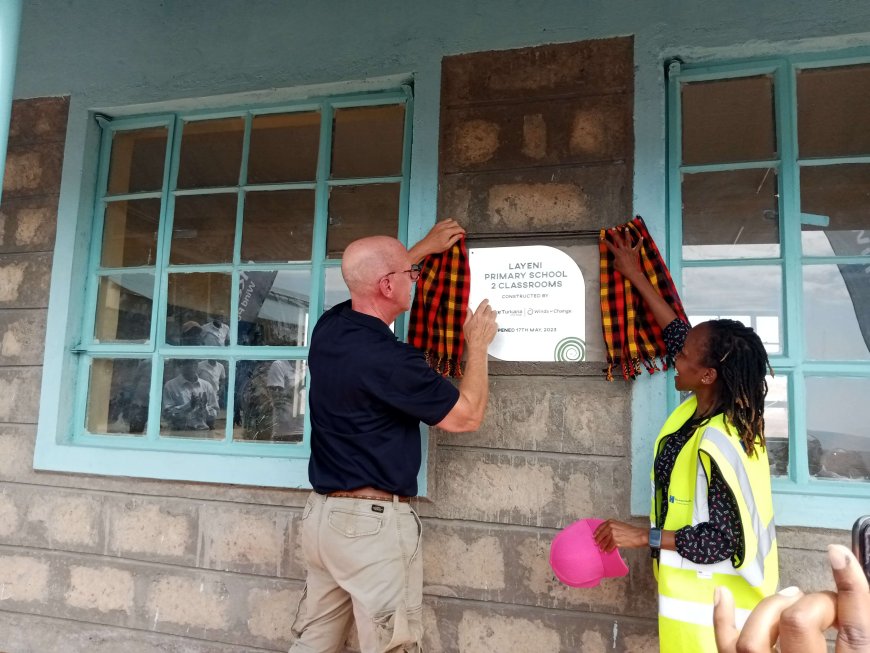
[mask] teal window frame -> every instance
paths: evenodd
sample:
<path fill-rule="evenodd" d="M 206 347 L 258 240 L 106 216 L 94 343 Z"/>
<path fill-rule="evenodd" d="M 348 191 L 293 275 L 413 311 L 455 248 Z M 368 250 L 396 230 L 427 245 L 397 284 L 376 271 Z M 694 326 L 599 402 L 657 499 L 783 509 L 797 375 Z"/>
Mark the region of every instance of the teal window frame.
<path fill-rule="evenodd" d="M 683 269 L 710 267 L 776 265 L 782 270 L 782 304 L 783 318 L 782 353 L 769 357 L 775 373 L 785 375 L 788 381 L 789 467 L 788 476 L 772 478 L 777 524 L 850 529 L 855 518 L 866 513 L 870 500 L 870 482 L 817 479 L 810 476 L 808 462 L 805 376 L 816 376 L 870 378 L 870 361 L 821 361 L 808 359 L 804 352 L 802 274 L 805 266 L 838 263 L 870 263 L 870 256 L 831 257 L 803 256 L 800 225 L 802 221 L 799 175 L 801 167 L 870 162 L 870 155 L 799 159 L 797 143 L 797 108 L 796 75 L 799 70 L 870 63 L 870 53 L 863 49 L 835 53 L 786 55 L 781 57 L 688 65 L 674 60 L 667 67 L 667 235 L 668 264 L 678 288 L 682 288 Z M 732 171 L 741 169 L 770 167 L 777 169 L 780 242 L 779 257 L 758 258 L 686 260 L 682 258 L 682 206 L 681 177 L 683 173 Z M 777 159 L 725 164 L 682 165 L 682 134 L 680 85 L 688 82 L 732 79 L 769 74 L 773 80 Z M 672 382 L 667 394 L 668 411 L 673 410 L 680 401 Z"/>
<path fill-rule="evenodd" d="M 85 170 L 81 179 L 84 188 L 92 183 L 91 204 L 82 203 L 75 230 L 59 228 L 55 263 L 60 269 L 53 270 L 49 320 L 64 321 L 53 330 L 65 333 L 61 344 L 47 337 L 45 375 L 34 459 L 35 469 L 161 479 L 299 488 L 308 488 L 309 427 L 307 410 L 302 443 L 273 443 L 234 441 L 230 402 L 224 438 L 211 440 L 159 437 L 161 360 L 171 358 L 202 358 L 202 348 L 163 345 L 165 331 L 167 278 L 170 271 L 231 273 L 231 315 L 237 314 L 239 276 L 243 271 L 305 268 L 311 272 L 311 301 L 308 337 L 322 309 L 326 270 L 340 267 L 341 260 L 326 258 L 329 189 L 336 186 L 387 183 L 399 183 L 398 238 L 406 244 L 416 241 L 435 220 L 420 204 L 425 197 L 419 178 L 412 181 L 412 133 L 415 129 L 414 94 L 410 79 L 396 84 L 368 91 L 298 97 L 294 94 L 284 102 L 262 103 L 245 102 L 217 108 L 126 112 L 108 120 L 96 112 L 87 111 L 90 134 L 83 139 L 95 152 L 84 160 L 94 165 L 92 175 Z M 104 343 L 92 342 L 99 278 L 120 270 L 100 267 L 104 199 L 108 181 L 112 134 L 120 131 L 164 126 L 168 131 L 163 187 L 157 192 L 110 196 L 113 201 L 161 197 L 161 219 L 156 264 L 147 270 L 156 272 L 150 340 L 144 344 Z M 311 189 L 316 193 L 312 259 L 304 263 L 261 264 L 243 263 L 240 259 L 241 201 L 237 205 L 235 246 L 232 264 L 171 266 L 167 258 L 172 230 L 172 204 L 169 197 L 223 191 L 242 194 L 248 190 L 265 190 Z M 333 115 L 335 109 L 395 105 L 405 106 L 402 166 L 399 176 L 330 179 Z M 315 182 L 249 185 L 245 183 L 252 120 L 255 116 L 315 110 L 321 114 L 317 173 Z M 153 365 L 148 426 L 145 436 L 91 434 L 84 429 L 90 364 L 98 358 L 151 358 Z M 184 121 L 218 119 L 242 116 L 245 126 L 239 185 L 178 192 L 174 187 L 181 145 L 181 132 Z M 219 357 L 229 361 L 227 387 L 234 388 L 235 360 L 307 359 L 307 347 L 237 346 L 226 347 Z M 67 282 L 71 290 L 86 288 L 80 297 L 58 298 Z M 427 129 L 437 130 L 437 111 L 425 111 Z M 396 332 L 405 335 L 406 323 L 402 317 L 395 324 Z M 425 464 L 420 472 L 421 493 L 426 488 Z M 429 449 L 426 429 L 423 433 L 424 460 Z M 64 268 L 70 270 L 75 281 L 62 279 Z M 235 342 L 236 320 L 231 320 L 231 342 Z M 73 235 L 75 243 L 61 243 L 64 234 Z M 46 395 L 60 398 L 53 406 L 45 401 Z"/>

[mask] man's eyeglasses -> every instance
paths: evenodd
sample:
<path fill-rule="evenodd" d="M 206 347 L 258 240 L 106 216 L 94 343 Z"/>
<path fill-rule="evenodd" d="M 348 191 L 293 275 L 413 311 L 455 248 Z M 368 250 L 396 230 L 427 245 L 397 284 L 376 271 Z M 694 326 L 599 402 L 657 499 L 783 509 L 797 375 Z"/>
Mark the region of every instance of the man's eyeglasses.
<path fill-rule="evenodd" d="M 385 277 L 393 274 L 402 273 L 408 273 L 411 281 L 415 282 L 419 279 L 421 272 L 421 266 L 418 264 L 412 264 L 410 268 L 406 270 L 400 271 L 396 271 L 388 273 Z"/>

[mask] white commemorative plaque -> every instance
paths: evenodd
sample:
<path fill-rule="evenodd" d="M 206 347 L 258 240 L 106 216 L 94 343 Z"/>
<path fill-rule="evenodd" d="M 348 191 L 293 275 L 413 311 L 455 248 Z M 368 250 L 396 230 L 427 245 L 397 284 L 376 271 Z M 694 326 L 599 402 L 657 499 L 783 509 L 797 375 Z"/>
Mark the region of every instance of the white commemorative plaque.
<path fill-rule="evenodd" d="M 473 310 L 485 298 L 498 313 L 498 332 L 489 349 L 490 356 L 507 361 L 585 361 L 585 284 L 581 270 L 569 256 L 561 250 L 547 246 L 469 248 L 471 283 L 469 307 Z"/>

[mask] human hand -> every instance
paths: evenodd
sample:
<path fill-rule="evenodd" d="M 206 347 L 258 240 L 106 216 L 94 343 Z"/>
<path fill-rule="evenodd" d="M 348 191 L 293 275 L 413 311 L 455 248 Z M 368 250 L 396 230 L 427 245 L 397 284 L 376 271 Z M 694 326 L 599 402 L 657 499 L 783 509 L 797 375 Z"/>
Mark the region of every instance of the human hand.
<path fill-rule="evenodd" d="M 480 348 L 485 352 L 497 333 L 496 311 L 490 307 L 488 300 L 484 299 L 475 311 L 468 309 L 463 327 L 466 344 L 470 350 Z"/>
<path fill-rule="evenodd" d="M 411 248 L 410 252 L 413 262 L 418 262 L 428 255 L 443 252 L 453 245 L 466 233 L 465 230 L 459 223 L 452 219 L 446 219 L 436 223 L 430 230 L 424 238 Z"/>
<path fill-rule="evenodd" d="M 789 587 L 761 601 L 750 614 L 741 632 L 736 629 L 734 615 L 734 598 L 725 587 L 716 587 L 714 614 L 714 625 L 717 647 L 720 653 L 732 653 L 738 651 L 768 651 L 779 642 L 779 652 L 784 653 L 824 653 L 828 648 L 823 631 L 835 625 L 838 629 L 835 651 L 839 653 L 870 653 L 870 590 L 866 576 L 854 555 L 845 547 L 838 545 L 828 545 L 828 555 L 837 590 L 804 594 L 799 588 Z"/>
<path fill-rule="evenodd" d="M 594 536 L 596 543 L 601 550 L 608 553 L 619 547 L 628 548 L 641 548 L 649 545 L 649 529 L 640 528 L 617 520 L 606 520 L 596 529 Z"/>
<path fill-rule="evenodd" d="M 631 242 L 631 235 L 628 229 L 624 229 L 621 234 L 618 229 L 611 229 L 609 232 L 613 239 L 612 243 L 608 240 L 604 240 L 605 245 L 612 254 L 614 258 L 614 268 L 630 280 L 637 274 L 641 272 L 641 268 L 639 254 L 639 250 L 643 241 L 643 237 L 639 237 L 638 241 L 632 247 Z"/>

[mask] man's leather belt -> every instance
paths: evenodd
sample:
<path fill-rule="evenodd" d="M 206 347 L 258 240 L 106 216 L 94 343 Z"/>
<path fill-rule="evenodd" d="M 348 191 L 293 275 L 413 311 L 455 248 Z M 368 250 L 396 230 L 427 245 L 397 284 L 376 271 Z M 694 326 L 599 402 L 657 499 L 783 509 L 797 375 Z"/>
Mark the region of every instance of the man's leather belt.
<path fill-rule="evenodd" d="M 395 495 L 387 495 L 379 496 L 368 494 L 358 494 L 348 491 L 335 491 L 330 493 L 326 496 L 334 498 L 348 498 L 375 501 L 392 502 Z M 412 497 L 406 496 L 398 496 L 398 501 L 402 503 L 410 503 Z"/>

